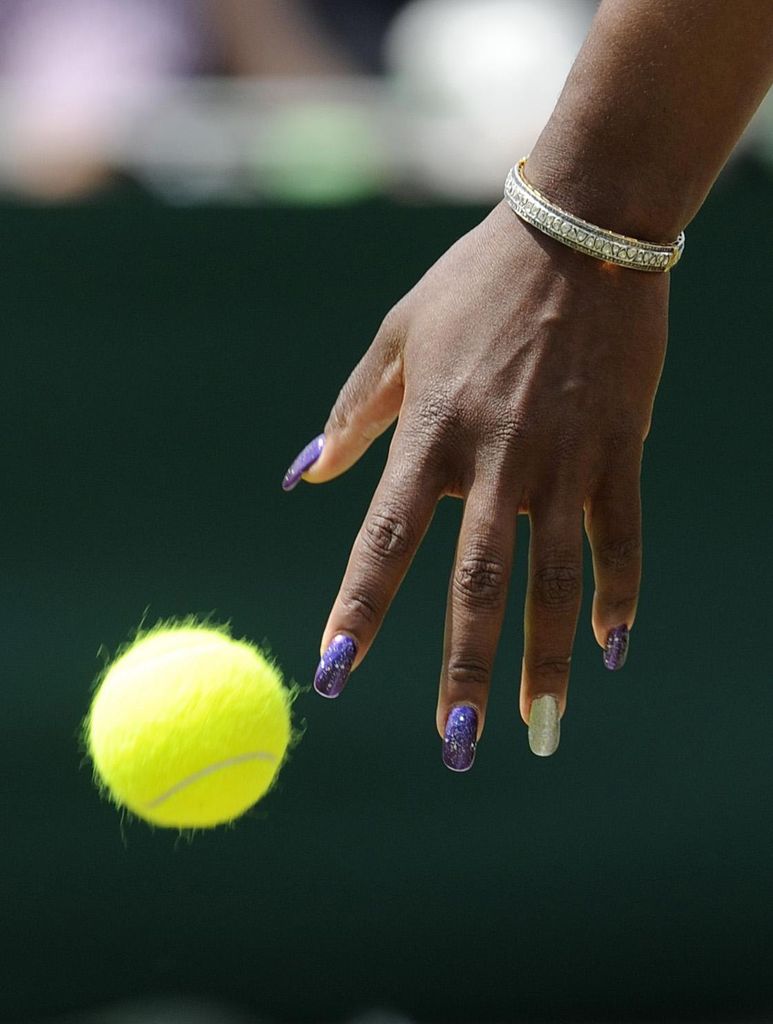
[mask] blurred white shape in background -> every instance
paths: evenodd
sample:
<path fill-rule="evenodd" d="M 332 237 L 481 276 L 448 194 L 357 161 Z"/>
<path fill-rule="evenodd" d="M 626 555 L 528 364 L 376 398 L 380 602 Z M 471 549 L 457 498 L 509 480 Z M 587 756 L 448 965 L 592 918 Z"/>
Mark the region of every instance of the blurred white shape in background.
<path fill-rule="evenodd" d="M 439 192 L 471 199 L 487 198 L 499 193 L 505 172 L 520 156 L 527 154 L 552 111 L 566 77 L 590 25 L 596 4 L 585 0 L 415 0 L 396 17 L 386 39 L 386 59 L 400 97 L 405 128 L 410 134 L 415 174 Z"/>

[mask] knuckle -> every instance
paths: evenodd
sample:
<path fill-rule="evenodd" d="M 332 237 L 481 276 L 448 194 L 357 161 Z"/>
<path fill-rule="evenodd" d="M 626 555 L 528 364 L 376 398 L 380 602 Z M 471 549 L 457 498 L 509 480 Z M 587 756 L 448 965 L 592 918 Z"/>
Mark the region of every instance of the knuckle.
<path fill-rule="evenodd" d="M 505 595 L 506 569 L 502 560 L 496 556 L 471 554 L 463 557 L 458 563 L 454 572 L 453 585 L 454 593 L 464 605 L 474 608 L 497 608 L 502 605 Z"/>
<path fill-rule="evenodd" d="M 622 596 L 617 596 L 603 593 L 599 595 L 599 601 L 605 612 L 611 614 L 621 612 L 627 612 L 631 609 L 635 608 L 638 602 L 639 593 L 633 593 Z"/>
<path fill-rule="evenodd" d="M 347 621 L 356 624 L 371 626 L 378 620 L 381 614 L 380 603 L 373 593 L 364 588 L 350 589 L 341 596 L 341 602 Z"/>
<path fill-rule="evenodd" d="M 410 458 L 414 473 L 427 481 L 445 480 L 453 463 L 461 461 L 458 440 L 460 433 L 460 419 L 455 408 L 439 394 L 418 397 L 400 413 L 406 437 L 410 439 Z"/>
<path fill-rule="evenodd" d="M 634 567 L 640 562 L 642 550 L 642 544 L 640 536 L 630 536 L 601 543 L 596 555 L 599 566 L 603 569 L 614 572 L 622 572 Z"/>
<path fill-rule="evenodd" d="M 573 608 L 579 599 L 581 590 L 581 567 L 569 561 L 542 566 L 536 570 L 533 577 L 533 587 L 535 600 L 543 607 L 554 610 L 563 610 Z"/>
<path fill-rule="evenodd" d="M 571 663 L 571 656 L 558 657 L 554 656 L 535 658 L 528 667 L 529 673 L 534 679 L 553 679 L 568 675 Z"/>
<path fill-rule="evenodd" d="M 447 682 L 453 686 L 464 688 L 485 688 L 488 684 L 490 676 L 490 665 L 485 659 L 475 656 L 466 654 L 450 658 L 446 671 Z"/>
<path fill-rule="evenodd" d="M 456 409 L 451 399 L 440 393 L 433 393 L 423 397 L 419 402 L 416 411 L 418 426 L 423 436 L 433 440 L 445 439 L 453 435 L 459 426 L 459 417 Z"/>
<path fill-rule="evenodd" d="M 413 533 L 408 516 L 394 507 L 383 507 L 373 511 L 368 518 L 363 529 L 363 540 L 369 551 L 380 558 L 391 557 L 398 557 L 405 554 L 411 544 Z"/>
<path fill-rule="evenodd" d="M 575 425 L 569 417 L 569 422 L 562 425 L 562 429 L 557 432 L 554 442 L 554 459 L 560 464 L 576 462 L 586 443 L 584 431 Z"/>
<path fill-rule="evenodd" d="M 495 450 L 510 453 L 515 448 L 521 447 L 526 441 L 528 437 L 527 424 L 525 417 L 518 413 L 514 412 L 509 415 L 499 417 L 487 427 L 487 439 Z"/>

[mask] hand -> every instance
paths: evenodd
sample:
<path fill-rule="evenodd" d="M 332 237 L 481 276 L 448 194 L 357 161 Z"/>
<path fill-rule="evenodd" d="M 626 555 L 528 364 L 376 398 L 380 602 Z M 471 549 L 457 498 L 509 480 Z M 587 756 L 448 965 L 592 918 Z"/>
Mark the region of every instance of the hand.
<path fill-rule="evenodd" d="M 336 696 L 367 653 L 443 495 L 454 495 L 466 502 L 448 597 L 437 719 L 446 765 L 458 771 L 470 767 L 482 728 L 514 554 L 517 514 L 529 514 L 531 527 L 520 706 L 535 754 L 551 754 L 558 744 L 559 719 L 565 708 L 571 655 L 581 599 L 583 523 L 592 547 L 595 582 L 592 626 L 609 668 L 621 667 L 637 606 L 641 569 L 640 464 L 666 348 L 669 277 L 616 267 L 570 250 L 526 226 L 502 203 L 476 228 L 458 241 L 388 314 L 372 344 L 340 392 L 323 434 L 290 469 L 284 483 L 290 489 L 301 475 L 310 482 L 325 482 L 347 470 L 397 417 L 387 463 L 358 536 L 322 638 L 322 658 L 314 686 L 326 696 Z"/>

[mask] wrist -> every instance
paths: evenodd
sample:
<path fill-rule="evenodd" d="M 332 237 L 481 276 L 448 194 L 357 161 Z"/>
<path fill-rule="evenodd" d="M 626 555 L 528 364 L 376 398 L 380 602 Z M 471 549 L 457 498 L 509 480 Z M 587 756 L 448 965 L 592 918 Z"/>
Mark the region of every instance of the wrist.
<path fill-rule="evenodd" d="M 660 243 L 673 242 L 688 220 L 684 200 L 668 180 L 663 167 L 653 169 L 635 154 L 629 154 L 618 146 L 611 153 L 601 140 L 555 137 L 548 126 L 529 156 L 524 172 L 528 181 L 552 202 L 583 219 L 617 233 Z"/>

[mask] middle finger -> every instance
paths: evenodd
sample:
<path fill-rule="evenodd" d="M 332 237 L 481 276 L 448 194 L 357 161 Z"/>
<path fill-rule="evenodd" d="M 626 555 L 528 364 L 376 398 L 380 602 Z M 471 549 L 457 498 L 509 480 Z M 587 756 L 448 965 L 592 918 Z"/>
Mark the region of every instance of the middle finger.
<path fill-rule="evenodd" d="M 447 767 L 462 772 L 472 766 L 476 743 L 482 729 L 494 660 L 502 625 L 512 565 L 516 528 L 516 510 L 501 486 L 489 486 L 482 478 L 476 478 L 466 502 L 448 594 L 443 663 L 437 715 L 438 730 L 444 739 L 443 758 Z"/>

